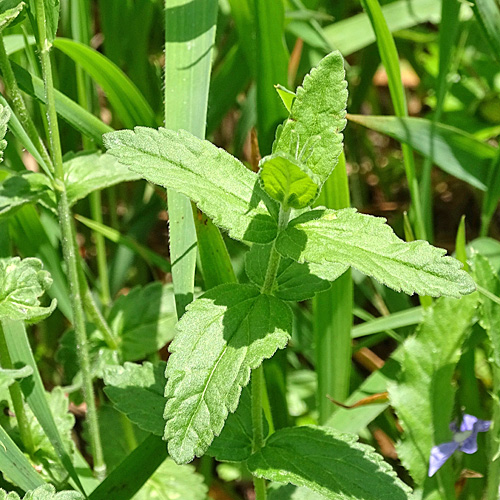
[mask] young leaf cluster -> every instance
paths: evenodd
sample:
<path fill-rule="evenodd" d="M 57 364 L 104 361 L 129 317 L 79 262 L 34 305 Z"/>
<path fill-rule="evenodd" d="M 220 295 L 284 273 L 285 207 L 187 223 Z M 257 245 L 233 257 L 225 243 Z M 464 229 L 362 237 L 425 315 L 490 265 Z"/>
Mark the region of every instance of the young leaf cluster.
<path fill-rule="evenodd" d="M 456 297 L 474 291 L 474 283 L 456 260 L 444 256 L 445 252 L 422 241 L 407 243 L 399 239 L 383 219 L 362 215 L 351 209 L 336 211 L 310 208 L 336 164 L 341 153 L 347 95 L 342 56 L 334 51 L 322 60 L 297 90 L 291 105 L 289 118 L 278 128 L 272 154 L 261 161 L 259 174 L 252 172 L 230 154 L 184 131 L 156 130 L 142 127 L 106 134 L 104 140 L 108 153 L 149 181 L 184 194 L 232 238 L 253 244 L 246 257 L 246 272 L 252 284 L 226 284 L 215 287 L 191 303 L 177 325 L 166 369 L 165 437 L 171 457 L 178 463 L 185 463 L 207 452 L 214 438 L 219 435 L 229 414 L 237 409 L 242 388 L 249 383 L 250 372 L 286 344 L 291 335 L 292 315 L 286 301 L 304 300 L 325 289 L 349 268 L 353 267 L 398 291 L 436 296 L 445 295 Z M 358 444 L 350 437 L 323 428 L 283 429 L 272 435 L 261 450 L 259 445 L 246 463 L 255 476 L 307 487 L 328 498 L 407 498 L 408 491 L 373 452 Z M 123 373 L 109 374 L 107 393 L 126 414 L 134 415 L 133 403 L 126 403 L 123 391 L 136 370 L 129 367 Z M 141 393 L 159 404 L 157 385 L 150 372 Z M 332 475 L 330 462 L 324 463 L 326 455 L 342 469 L 342 481 Z M 220 458 L 228 455 L 216 443 L 211 453 Z M 150 431 L 159 432 L 156 417 L 147 424 Z M 132 417 L 140 425 L 141 415 Z"/>

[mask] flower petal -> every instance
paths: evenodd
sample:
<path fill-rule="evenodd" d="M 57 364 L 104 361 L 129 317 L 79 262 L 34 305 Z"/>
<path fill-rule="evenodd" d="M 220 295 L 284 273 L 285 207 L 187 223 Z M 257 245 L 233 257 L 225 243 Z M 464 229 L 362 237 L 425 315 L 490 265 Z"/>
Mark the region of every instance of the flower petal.
<path fill-rule="evenodd" d="M 479 420 L 478 418 L 472 415 L 466 414 L 464 414 L 463 417 L 462 422 L 460 426 L 460 432 L 473 431 L 476 424 Z"/>
<path fill-rule="evenodd" d="M 477 439 L 477 431 L 473 431 L 471 435 L 460 444 L 460 450 L 467 454 L 472 454 L 476 452 L 478 448 Z"/>
<path fill-rule="evenodd" d="M 428 476 L 431 477 L 436 473 L 459 447 L 459 443 L 453 442 L 446 442 L 432 448 L 430 458 Z"/>
<path fill-rule="evenodd" d="M 490 427 L 492 422 L 490 421 L 478 419 L 474 427 L 477 432 L 484 432 L 488 431 Z"/>

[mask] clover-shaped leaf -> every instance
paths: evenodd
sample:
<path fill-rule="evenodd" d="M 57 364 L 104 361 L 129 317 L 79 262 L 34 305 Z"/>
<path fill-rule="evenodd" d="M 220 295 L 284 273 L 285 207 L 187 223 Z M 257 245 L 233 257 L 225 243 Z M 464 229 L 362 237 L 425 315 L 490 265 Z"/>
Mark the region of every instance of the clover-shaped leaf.
<path fill-rule="evenodd" d="M 48 307 L 41 307 L 39 299 L 52 283 L 52 279 L 47 271 L 42 270 L 42 262 L 35 258 L 27 258 L 22 260 L 18 257 L 0 259 L 0 319 L 6 319 L 26 321 L 32 323 L 40 321 L 50 315 L 56 307 L 55 298 Z"/>

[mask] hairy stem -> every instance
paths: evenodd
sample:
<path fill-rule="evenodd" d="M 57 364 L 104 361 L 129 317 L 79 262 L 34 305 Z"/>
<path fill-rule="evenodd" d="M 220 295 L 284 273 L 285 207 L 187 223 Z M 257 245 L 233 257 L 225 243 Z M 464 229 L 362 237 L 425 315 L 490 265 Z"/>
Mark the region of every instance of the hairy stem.
<path fill-rule="evenodd" d="M 43 0 L 36 0 L 36 15 L 39 38 L 41 42 L 40 53 L 46 98 L 50 145 L 55 174 L 56 193 L 58 201 L 58 212 L 62 235 L 63 249 L 63 255 L 66 263 L 75 332 L 77 341 L 77 349 L 82 377 L 82 384 L 84 397 L 87 407 L 87 415 L 90 433 L 91 446 L 94 462 L 94 469 L 98 477 L 104 477 L 106 468 L 104 462 L 98 422 L 88 349 L 79 275 L 79 263 L 77 254 L 73 223 L 71 212 L 64 183 L 64 175 L 61 145 L 55 101 L 51 62 L 49 53 L 51 45 L 47 39 L 45 10 Z"/>
<path fill-rule="evenodd" d="M 15 112 L 26 132 L 36 148 L 45 164 L 45 168 L 50 172 L 53 171 L 53 165 L 50 157 L 30 115 L 24 101 L 23 97 L 19 88 L 6 52 L 4 41 L 2 33 L 0 33 L 0 70 L 2 75 L 7 97 Z"/>
<path fill-rule="evenodd" d="M 262 396 L 265 383 L 263 366 L 262 365 L 252 371 L 252 409 L 253 441 L 252 451 L 255 453 L 261 449 L 264 443 L 264 439 L 262 415 Z M 256 500 L 265 500 L 267 497 L 265 479 L 254 477 L 253 480 L 254 484 Z"/>

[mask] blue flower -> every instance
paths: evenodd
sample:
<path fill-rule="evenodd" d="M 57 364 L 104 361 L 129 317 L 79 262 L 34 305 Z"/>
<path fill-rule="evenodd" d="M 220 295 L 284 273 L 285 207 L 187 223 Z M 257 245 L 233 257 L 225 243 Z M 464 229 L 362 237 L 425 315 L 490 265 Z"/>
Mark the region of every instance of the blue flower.
<path fill-rule="evenodd" d="M 453 433 L 453 441 L 444 443 L 433 447 L 431 451 L 428 475 L 430 478 L 436 473 L 451 456 L 455 451 L 459 450 L 468 454 L 472 454 L 476 452 L 478 448 L 477 441 L 477 436 L 478 432 L 485 432 L 490 428 L 491 422 L 479 419 L 476 417 L 465 413 L 459 429 L 455 423 L 450 424 L 450 428 Z"/>

